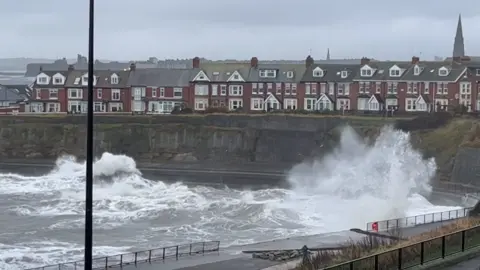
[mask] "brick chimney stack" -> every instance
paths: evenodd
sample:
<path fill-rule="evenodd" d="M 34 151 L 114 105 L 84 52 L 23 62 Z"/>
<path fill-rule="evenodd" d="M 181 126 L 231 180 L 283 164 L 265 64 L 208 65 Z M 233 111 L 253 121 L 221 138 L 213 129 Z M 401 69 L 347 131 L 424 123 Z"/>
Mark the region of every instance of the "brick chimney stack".
<path fill-rule="evenodd" d="M 420 58 L 416 56 L 413 56 L 411 62 L 411 64 L 416 64 L 420 62 Z"/>
<path fill-rule="evenodd" d="M 256 57 L 252 57 L 250 63 L 252 68 L 257 68 L 258 66 L 258 58 Z"/>
<path fill-rule="evenodd" d="M 370 59 L 366 57 L 364 57 L 361 59 L 361 63 L 362 67 L 364 65 L 366 65 L 370 63 Z"/>
<path fill-rule="evenodd" d="M 131 63 L 130 66 L 130 71 L 135 71 L 136 69 L 136 64 L 135 63 Z"/>
<path fill-rule="evenodd" d="M 305 64 L 307 68 L 311 67 L 314 63 L 314 59 L 309 55 L 308 55 L 305 61 Z"/>
<path fill-rule="evenodd" d="M 192 62 L 193 68 L 200 68 L 200 58 L 198 57 L 194 57 Z"/>

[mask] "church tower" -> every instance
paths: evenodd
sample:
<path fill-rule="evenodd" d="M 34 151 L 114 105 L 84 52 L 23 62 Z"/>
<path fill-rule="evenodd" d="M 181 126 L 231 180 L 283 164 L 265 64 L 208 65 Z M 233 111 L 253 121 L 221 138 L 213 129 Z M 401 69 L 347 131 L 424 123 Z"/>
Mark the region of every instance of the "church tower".
<path fill-rule="evenodd" d="M 465 56 L 464 40 L 463 35 L 462 23 L 461 19 L 461 15 L 460 13 L 458 20 L 457 28 L 454 43 L 453 54 L 453 58 L 460 58 Z"/>

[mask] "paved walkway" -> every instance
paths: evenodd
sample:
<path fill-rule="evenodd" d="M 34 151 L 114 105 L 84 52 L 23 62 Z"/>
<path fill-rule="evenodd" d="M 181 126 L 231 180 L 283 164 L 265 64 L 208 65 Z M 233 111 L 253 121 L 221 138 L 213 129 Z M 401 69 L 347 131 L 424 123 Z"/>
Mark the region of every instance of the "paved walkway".
<path fill-rule="evenodd" d="M 478 258 L 474 258 L 467 261 L 462 262 L 454 266 L 444 268 L 444 270 L 480 270 L 480 257 L 476 257 Z"/>
<path fill-rule="evenodd" d="M 267 268 L 272 269 L 278 268 L 282 270 L 284 263 L 258 259 L 252 259 L 250 255 L 241 253 L 242 250 L 263 250 L 286 249 L 298 249 L 305 245 L 312 248 L 337 246 L 346 241 L 359 239 L 366 236 L 349 231 L 333 233 L 292 238 L 246 245 L 228 248 L 218 253 L 182 257 L 177 261 L 173 259 L 162 262 L 145 263 L 136 265 L 123 266 L 123 269 L 128 270 L 138 269 L 143 270 L 223 270 L 259 270 Z M 420 225 L 415 227 L 403 228 L 401 235 L 407 237 L 419 234 L 449 223 L 454 221 L 446 221 L 448 222 Z M 272 266 L 278 265 L 278 267 Z"/>

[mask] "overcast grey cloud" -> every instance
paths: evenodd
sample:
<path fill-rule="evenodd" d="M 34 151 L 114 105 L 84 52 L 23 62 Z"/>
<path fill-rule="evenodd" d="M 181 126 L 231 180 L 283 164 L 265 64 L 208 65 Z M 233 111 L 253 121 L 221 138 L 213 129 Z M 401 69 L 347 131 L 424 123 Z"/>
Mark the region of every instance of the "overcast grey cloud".
<path fill-rule="evenodd" d="M 255 55 L 260 59 L 303 59 L 311 51 L 315 59 L 324 58 L 329 47 L 333 58 L 357 58 L 365 56 L 381 59 L 406 59 L 416 54 L 427 60 L 437 56 L 450 56 L 459 12 L 462 14 L 466 51 L 467 55 L 480 55 L 480 38 L 477 30 L 480 23 L 480 0 L 466 0 L 449 1 L 419 0 L 388 1 L 374 0 L 361 1 L 355 0 L 332 1 L 322 0 L 252 0 L 232 1 L 210 0 L 199 1 L 187 0 L 96 0 L 96 58 L 118 60 L 145 59 L 152 55 L 161 58 L 184 58 L 198 56 L 213 59 L 247 59 Z M 77 53 L 87 54 L 88 0 L 16 0 L 12 1 L 0 1 L 0 20 L 3 26 L 1 37 L 0 57 L 42 57 L 46 58 L 75 57 Z"/>

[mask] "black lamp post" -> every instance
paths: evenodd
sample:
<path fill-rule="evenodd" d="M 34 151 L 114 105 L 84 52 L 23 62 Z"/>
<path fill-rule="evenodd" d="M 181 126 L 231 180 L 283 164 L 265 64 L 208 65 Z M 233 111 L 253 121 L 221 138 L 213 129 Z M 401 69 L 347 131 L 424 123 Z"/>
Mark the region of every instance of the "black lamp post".
<path fill-rule="evenodd" d="M 85 242 L 84 259 L 85 263 L 84 270 L 92 270 L 92 264 L 93 232 L 93 93 L 94 71 L 94 0 L 89 0 L 89 29 L 88 52 L 88 98 L 87 121 L 87 138 L 86 161 L 86 171 L 85 218 Z"/>

